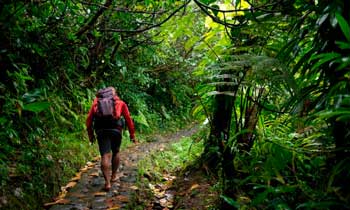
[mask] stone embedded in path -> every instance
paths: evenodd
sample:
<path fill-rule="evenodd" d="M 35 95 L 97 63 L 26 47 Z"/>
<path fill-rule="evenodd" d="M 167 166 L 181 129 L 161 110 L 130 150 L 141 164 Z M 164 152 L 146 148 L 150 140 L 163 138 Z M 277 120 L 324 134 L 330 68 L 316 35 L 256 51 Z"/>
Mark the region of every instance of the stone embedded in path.
<path fill-rule="evenodd" d="M 133 183 L 137 182 L 136 181 L 136 177 L 134 176 L 126 176 L 128 177 L 125 176 L 123 177 L 122 178 L 121 176 L 120 181 L 124 182 Z"/>
<path fill-rule="evenodd" d="M 65 205 L 56 205 L 50 208 L 50 210 L 73 210 L 71 209 L 78 210 L 86 210 L 86 207 L 85 207 L 81 205 L 78 205 L 69 204 Z"/>
<path fill-rule="evenodd" d="M 108 209 L 107 202 L 106 204 L 106 199 L 102 199 L 98 200 L 95 200 L 92 202 L 91 209 L 97 210 L 100 209 Z"/>

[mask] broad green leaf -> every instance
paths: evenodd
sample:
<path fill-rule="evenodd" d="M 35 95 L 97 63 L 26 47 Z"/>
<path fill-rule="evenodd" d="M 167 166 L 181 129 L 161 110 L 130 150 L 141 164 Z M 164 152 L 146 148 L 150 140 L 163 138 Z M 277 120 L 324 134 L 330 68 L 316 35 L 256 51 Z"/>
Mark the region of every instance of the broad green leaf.
<path fill-rule="evenodd" d="M 218 16 L 218 10 L 221 8 L 217 5 L 211 5 L 212 8 L 215 8 L 213 9 L 212 10 L 213 14 L 216 16 Z"/>
<path fill-rule="evenodd" d="M 340 63 L 340 64 L 337 68 L 336 70 L 341 70 L 345 68 L 350 65 L 350 57 L 344 57 L 339 61 Z"/>
<path fill-rule="evenodd" d="M 350 119 L 350 114 L 346 115 L 343 115 L 336 118 L 337 121 L 341 121 L 348 122 Z"/>
<path fill-rule="evenodd" d="M 335 14 L 335 15 L 341 29 L 344 35 L 349 42 L 350 40 L 350 27 L 347 21 L 338 13 Z"/>
<path fill-rule="evenodd" d="M 165 106 L 162 106 L 161 108 L 163 116 L 167 119 L 170 119 L 171 118 L 169 114 L 168 114 L 166 109 Z"/>
<path fill-rule="evenodd" d="M 204 109 L 203 106 L 197 106 L 193 109 L 192 114 L 194 116 L 200 115 L 201 111 L 202 113 Z"/>
<path fill-rule="evenodd" d="M 48 102 L 36 102 L 32 103 L 23 105 L 23 110 L 29 111 L 33 112 L 38 113 L 47 109 L 50 107 L 50 103 Z"/>
<path fill-rule="evenodd" d="M 146 127 L 150 127 L 144 114 L 140 111 L 139 110 L 138 115 L 134 116 L 134 120 L 138 123 L 145 125 Z"/>
<path fill-rule="evenodd" d="M 342 110 L 340 111 L 325 111 L 318 114 L 319 116 L 319 117 L 327 119 L 330 118 L 338 116 L 340 117 L 341 116 L 347 115 L 345 116 L 350 116 L 350 110 Z"/>
<path fill-rule="evenodd" d="M 230 205 L 236 208 L 240 208 L 240 204 L 232 198 L 229 197 L 224 195 L 220 195 L 220 197 L 224 199 L 224 201 L 228 203 Z"/>
<path fill-rule="evenodd" d="M 314 70 L 318 68 L 322 65 L 333 60 L 341 57 L 342 56 L 338 53 L 333 52 L 331 53 L 325 53 L 314 56 L 312 56 L 311 60 L 315 60 L 319 59 L 316 64 L 312 67 L 312 70 Z"/>
<path fill-rule="evenodd" d="M 95 37 L 101 37 L 102 36 L 101 32 L 97 31 L 98 30 L 93 30 L 92 33 Z"/>
<path fill-rule="evenodd" d="M 336 41 L 336 43 L 339 47 L 340 48 L 346 50 L 346 49 L 350 49 L 350 42 L 348 42 Z"/>

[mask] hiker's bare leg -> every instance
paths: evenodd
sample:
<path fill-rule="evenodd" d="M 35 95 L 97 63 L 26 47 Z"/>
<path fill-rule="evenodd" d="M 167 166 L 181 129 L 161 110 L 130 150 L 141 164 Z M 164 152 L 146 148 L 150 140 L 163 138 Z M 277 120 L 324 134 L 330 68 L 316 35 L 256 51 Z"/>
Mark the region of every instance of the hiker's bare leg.
<path fill-rule="evenodd" d="M 110 173 L 110 165 L 111 157 L 111 153 L 105 153 L 101 158 L 101 168 L 105 181 L 105 189 L 108 190 L 111 188 L 111 185 L 109 177 Z"/>
<path fill-rule="evenodd" d="M 116 181 L 117 173 L 118 168 L 120 163 L 120 156 L 118 151 L 116 154 L 113 154 L 112 159 L 112 175 L 111 179 L 112 181 Z"/>

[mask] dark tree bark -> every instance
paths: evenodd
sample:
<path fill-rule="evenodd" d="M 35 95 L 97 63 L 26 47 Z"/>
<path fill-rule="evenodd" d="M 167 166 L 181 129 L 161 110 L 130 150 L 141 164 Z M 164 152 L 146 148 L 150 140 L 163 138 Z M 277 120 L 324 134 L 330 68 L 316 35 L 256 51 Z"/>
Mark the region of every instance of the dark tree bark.
<path fill-rule="evenodd" d="M 339 121 L 335 119 L 331 119 L 332 130 L 332 134 L 335 140 L 336 149 L 336 153 L 337 163 L 343 160 L 349 156 L 349 152 L 345 149 L 350 147 L 350 121 Z M 331 19 L 322 24 L 319 30 L 319 38 L 320 42 L 315 42 L 321 46 L 325 43 L 328 43 L 325 48 L 323 48 L 318 52 L 320 53 L 337 52 L 343 55 L 345 52 L 337 46 L 336 41 L 345 41 L 345 37 L 340 27 L 338 25 L 335 29 L 331 24 Z M 345 74 L 350 70 L 345 70 L 341 71 L 337 70 L 338 65 L 333 65 L 332 63 L 328 63 L 322 67 L 325 73 L 326 79 L 328 79 L 330 88 L 334 87 L 345 78 Z M 330 6 L 335 10 L 342 9 L 341 13 L 346 20 L 349 20 L 350 5 L 350 1 L 327 1 L 324 6 Z M 346 90 L 342 90 L 341 94 L 348 94 L 350 91 L 350 85 L 347 85 Z"/>
<path fill-rule="evenodd" d="M 226 146 L 229 139 L 229 135 L 231 122 L 231 118 L 233 109 L 233 97 L 226 95 L 216 95 L 213 116 L 212 125 L 210 134 L 211 142 L 216 142 L 219 149 L 219 154 L 222 155 L 222 166 L 227 176 L 232 176 L 234 171 L 233 170 L 233 156 L 230 151 L 230 148 L 227 148 Z M 220 93 L 228 90 L 224 87 L 218 87 L 217 89 Z M 215 157 L 218 159 L 214 162 L 220 162 L 220 157 Z"/>
<path fill-rule="evenodd" d="M 207 162 L 210 168 L 214 170 L 218 169 L 220 166 L 222 171 L 223 185 L 223 190 L 225 195 L 230 196 L 234 194 L 231 182 L 232 182 L 235 172 L 233 163 L 234 155 L 231 151 L 231 147 L 228 144 L 229 137 L 231 124 L 231 120 L 233 109 L 234 101 L 234 97 L 227 95 L 223 94 L 219 94 L 215 96 L 212 123 L 210 133 L 209 141 L 205 149 L 205 154 L 209 154 L 209 158 Z M 232 87 L 226 86 L 217 86 L 216 90 L 220 93 L 228 91 L 232 92 Z M 221 205 L 221 209 L 228 209 L 233 208 L 229 205 L 223 201 Z M 213 152 L 212 148 L 218 148 Z"/>
<path fill-rule="evenodd" d="M 350 152 L 349 150 L 350 146 L 350 120 L 338 120 L 334 117 L 329 120 L 332 131 L 331 133 L 335 141 L 335 158 L 330 158 L 328 164 L 333 168 L 335 164 L 340 167 L 340 171 L 337 175 L 333 184 L 341 190 L 338 191 L 345 195 L 350 195 L 350 187 L 349 182 L 350 174 L 348 169 L 350 166 L 349 156 Z M 333 27 L 330 19 L 320 26 L 320 27 L 317 39 L 320 41 L 315 43 L 322 47 L 322 44 L 327 43 L 326 47 L 320 49 L 319 53 L 336 52 L 343 55 L 348 55 L 348 51 L 346 52 L 337 46 L 336 41 L 346 41 L 343 32 L 339 26 Z M 338 65 L 332 63 L 328 63 L 321 67 L 325 74 L 326 79 L 329 83 L 329 91 L 334 87 L 336 87 L 340 82 L 344 82 L 346 75 L 349 71 L 349 69 L 337 70 Z M 323 7 L 326 8 L 331 8 L 328 12 L 332 14 L 334 11 L 340 12 L 345 19 L 349 21 L 350 11 L 350 1 L 325 1 Z M 344 88 L 334 93 L 346 95 L 350 93 L 350 86 L 348 81 Z M 349 108 L 350 104 L 341 104 L 342 108 Z"/>

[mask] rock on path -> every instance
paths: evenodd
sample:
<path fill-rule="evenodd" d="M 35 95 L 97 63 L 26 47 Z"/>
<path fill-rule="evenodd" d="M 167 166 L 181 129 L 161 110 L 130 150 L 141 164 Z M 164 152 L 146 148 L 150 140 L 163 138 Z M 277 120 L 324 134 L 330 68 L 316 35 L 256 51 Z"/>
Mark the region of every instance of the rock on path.
<path fill-rule="evenodd" d="M 126 209 L 132 194 L 138 188 L 135 186 L 137 178 L 137 165 L 139 160 L 146 156 L 149 152 L 157 150 L 163 149 L 170 143 L 180 139 L 186 136 L 190 136 L 197 131 L 197 127 L 195 125 L 194 127 L 177 132 L 168 136 L 159 136 L 152 142 L 141 143 L 137 145 L 122 150 L 120 154 L 121 158 L 121 162 L 118 174 L 119 181 L 113 183 L 110 191 L 108 192 L 103 191 L 104 181 L 100 167 L 100 162 L 98 157 L 93 162 L 89 162 L 85 167 L 80 170 L 76 177 L 72 178 L 71 182 L 66 185 L 63 189 L 57 200 L 54 202 L 46 204 L 46 208 L 53 210 L 84 210 L 91 209 L 95 210 L 104 209 Z"/>

